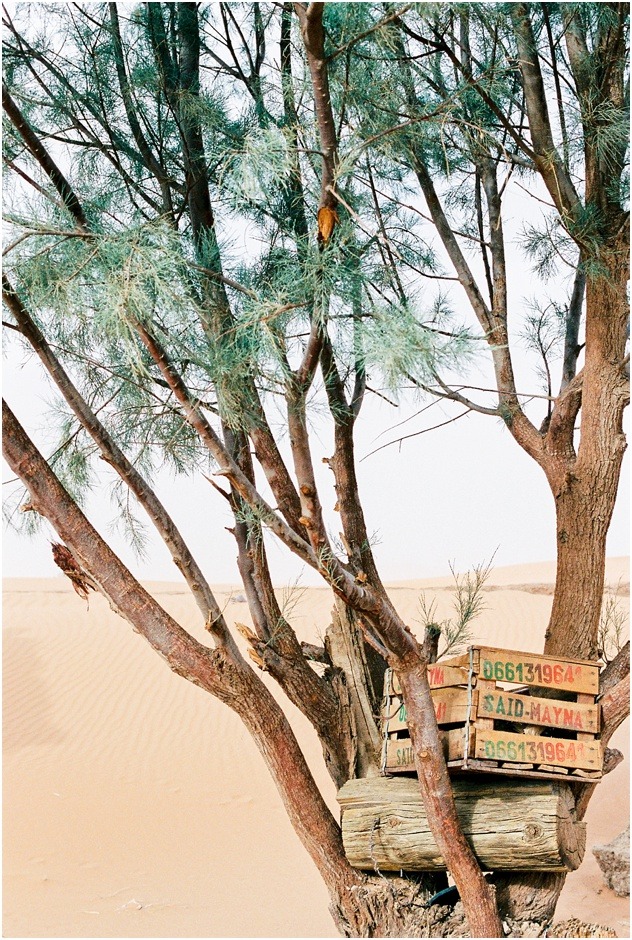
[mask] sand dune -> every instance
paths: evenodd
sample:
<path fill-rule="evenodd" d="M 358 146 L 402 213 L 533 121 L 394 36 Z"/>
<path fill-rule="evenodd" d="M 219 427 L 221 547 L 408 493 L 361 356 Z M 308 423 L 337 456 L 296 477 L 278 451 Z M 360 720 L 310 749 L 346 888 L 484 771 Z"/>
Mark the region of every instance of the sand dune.
<path fill-rule="evenodd" d="M 4 935 L 19 937 L 326 937 L 336 935 L 327 910 L 327 896 L 317 873 L 287 821 L 279 797 L 254 745 L 230 710 L 174 674 L 100 597 L 91 597 L 89 610 L 64 579 L 12 580 L 5 582 L 4 623 Z M 540 648 L 552 597 L 536 588 L 553 583 L 552 565 L 528 565 L 495 570 L 476 631 L 477 637 L 495 645 L 530 650 Z M 560 920 L 571 915 L 613 926 L 620 936 L 629 936 L 628 903 L 604 887 L 590 849 L 580 870 L 569 876 L 558 910 Z M 629 769 L 627 761 L 600 784 L 600 797 L 592 802 L 588 820 L 588 845 L 612 839 L 628 820 Z M 302 639 L 315 642 L 327 626 L 331 599 L 328 589 L 310 588 L 297 597 L 292 619 Z M 438 617 L 450 616 L 449 578 L 392 585 L 396 607 L 414 626 L 421 589 L 436 597 Z M 192 633 L 204 638 L 196 608 L 180 584 L 149 584 L 160 602 Z M 336 809 L 334 788 L 323 767 L 317 738 L 300 714 L 286 702 L 287 710 L 329 804 Z M 238 589 L 223 584 L 217 592 L 230 620 L 250 621 Z M 608 578 L 611 584 L 628 580 L 627 560 L 617 558 L 609 564 Z M 614 743 L 629 756 L 627 729 L 621 728 Z"/>

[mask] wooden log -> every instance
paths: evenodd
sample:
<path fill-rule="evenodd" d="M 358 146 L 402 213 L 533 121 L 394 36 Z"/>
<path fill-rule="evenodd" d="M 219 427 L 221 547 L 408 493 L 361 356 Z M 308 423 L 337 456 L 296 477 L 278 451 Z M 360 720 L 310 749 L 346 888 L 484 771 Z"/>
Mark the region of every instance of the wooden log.
<path fill-rule="evenodd" d="M 483 779 L 454 781 L 455 801 L 463 830 L 481 866 L 486 870 L 564 871 L 577 869 L 583 857 L 585 848 L 585 824 L 575 820 L 573 799 L 569 788 L 562 782 Z M 375 871 L 411 871 L 444 870 L 445 865 L 430 831 L 417 779 L 408 778 L 365 778 L 348 781 L 337 794 L 342 810 L 342 838 L 347 857 L 353 867 Z"/>

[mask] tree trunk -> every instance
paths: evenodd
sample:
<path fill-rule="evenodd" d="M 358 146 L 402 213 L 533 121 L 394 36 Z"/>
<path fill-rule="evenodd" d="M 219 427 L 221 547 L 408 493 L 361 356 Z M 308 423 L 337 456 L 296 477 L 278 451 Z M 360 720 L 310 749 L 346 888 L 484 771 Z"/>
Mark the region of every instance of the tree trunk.
<path fill-rule="evenodd" d="M 586 297 L 586 360 L 581 377 L 581 434 L 576 458 L 554 452 L 561 436 L 569 446 L 573 436 L 574 411 L 568 417 L 568 427 L 547 441 L 548 462 L 543 463 L 556 500 L 557 534 L 557 571 L 554 601 L 546 638 L 545 653 L 596 659 L 598 632 L 603 593 L 607 534 L 615 504 L 626 441 L 622 425 L 624 409 L 629 401 L 629 383 L 625 368 L 625 349 L 629 309 L 627 301 L 628 257 L 627 233 L 623 230 L 604 248 L 598 272 L 587 278 Z M 564 471 L 559 470 L 565 458 Z"/>
<path fill-rule="evenodd" d="M 557 556 L 556 582 L 551 615 L 545 638 L 545 655 L 596 660 L 598 632 L 604 585 L 607 531 L 616 493 L 617 469 L 611 465 L 606 472 L 615 486 L 606 485 L 601 473 L 598 486 L 588 486 L 570 471 L 566 475 L 564 489 L 556 498 Z"/>
<path fill-rule="evenodd" d="M 416 661 L 413 655 L 392 660 L 399 677 L 408 715 L 408 725 L 414 751 L 415 765 L 428 820 L 436 843 L 454 880 L 466 908 L 470 935 L 474 937 L 503 937 L 504 933 L 493 890 L 485 878 L 460 825 L 452 788 L 442 750 L 427 674 L 427 664 Z"/>
<path fill-rule="evenodd" d="M 549 923 L 553 918 L 559 897 L 565 882 L 567 872 L 535 872 L 509 876 L 501 874 L 494 876 L 493 881 L 496 887 L 497 902 L 504 916 L 518 922 L 529 921 L 541 924 Z"/>

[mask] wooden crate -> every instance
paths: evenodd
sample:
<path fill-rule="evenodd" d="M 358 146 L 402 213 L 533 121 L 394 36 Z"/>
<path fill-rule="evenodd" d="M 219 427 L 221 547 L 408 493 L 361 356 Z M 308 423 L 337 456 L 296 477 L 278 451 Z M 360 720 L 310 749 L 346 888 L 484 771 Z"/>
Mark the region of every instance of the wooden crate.
<path fill-rule="evenodd" d="M 487 772 L 548 779 L 567 777 L 597 780 L 602 776 L 603 750 L 598 738 L 600 727 L 600 707 L 596 700 L 599 682 L 599 668 L 597 664 L 472 645 L 466 654 L 429 666 L 428 675 L 449 769 L 455 772 Z M 382 715 L 384 739 L 382 770 L 384 774 L 414 772 L 414 759 L 406 722 L 406 711 L 396 673 L 387 670 Z M 563 697 L 545 697 L 542 690 L 560 692 Z"/>

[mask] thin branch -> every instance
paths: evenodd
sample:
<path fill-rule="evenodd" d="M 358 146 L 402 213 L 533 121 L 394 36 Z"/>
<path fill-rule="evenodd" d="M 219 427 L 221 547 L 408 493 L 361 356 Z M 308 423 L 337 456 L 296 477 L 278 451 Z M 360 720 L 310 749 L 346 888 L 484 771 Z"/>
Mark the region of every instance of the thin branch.
<path fill-rule="evenodd" d="M 534 151 L 533 158 L 564 223 L 567 227 L 575 217 L 580 206 L 579 197 L 570 177 L 561 161 L 553 139 L 543 78 L 540 67 L 537 46 L 530 17 L 529 7 L 523 3 L 513 3 L 510 11 L 519 54 L 519 65 L 522 77 L 530 131 Z"/>
<path fill-rule="evenodd" d="M 5 112 L 22 138 L 27 148 L 48 176 L 60 195 L 67 210 L 75 219 L 81 229 L 88 229 L 87 219 L 82 206 L 73 189 L 38 137 L 33 131 L 10 94 L 7 87 L 3 82 L 2 93 L 2 102 Z"/>
<path fill-rule="evenodd" d="M 369 28 L 358 34 L 346 43 L 336 49 L 327 57 L 327 61 L 329 62 L 352 48 L 356 44 L 395 20 L 399 19 L 412 8 L 413 4 L 408 4 L 389 14 Z"/>
<path fill-rule="evenodd" d="M 422 430 L 402 437 L 384 444 L 365 455 L 361 460 L 364 460 L 382 450 L 395 444 L 400 445 L 406 440 L 425 434 L 456 422 L 465 416 L 471 413 L 472 409 L 468 408 L 463 412 L 452 418 L 428 428 Z"/>
<path fill-rule="evenodd" d="M 564 166 L 568 175 L 570 172 L 570 152 L 568 135 L 567 131 L 560 77 L 560 73 L 558 69 L 556 51 L 552 31 L 549 13 L 546 5 L 543 5 L 542 10 L 551 58 L 551 67 L 553 74 L 556 92 L 558 116 L 562 138 L 562 142 Z"/>
<path fill-rule="evenodd" d="M 578 357 L 581 349 L 579 342 L 579 334 L 586 281 L 585 270 L 580 256 L 578 262 L 572 292 L 566 317 L 562 375 L 560 390 L 561 393 L 573 379 L 576 374 Z"/>
<path fill-rule="evenodd" d="M 158 181 L 162 192 L 165 211 L 173 217 L 173 203 L 168 179 L 164 169 L 153 153 L 142 132 L 135 109 L 125 64 L 117 8 L 117 3 L 108 3 L 109 8 L 114 54 L 119 85 L 130 129 L 145 165 Z"/>
<path fill-rule="evenodd" d="M 500 411 L 498 406 L 493 408 L 481 405 L 464 396 L 457 390 L 450 387 L 433 371 L 433 378 L 439 386 L 441 391 L 420 382 L 411 375 L 407 374 L 408 379 L 416 386 L 428 392 L 436 397 L 451 400 L 464 405 L 468 410 L 487 415 L 496 417 L 500 416 Z"/>

